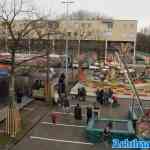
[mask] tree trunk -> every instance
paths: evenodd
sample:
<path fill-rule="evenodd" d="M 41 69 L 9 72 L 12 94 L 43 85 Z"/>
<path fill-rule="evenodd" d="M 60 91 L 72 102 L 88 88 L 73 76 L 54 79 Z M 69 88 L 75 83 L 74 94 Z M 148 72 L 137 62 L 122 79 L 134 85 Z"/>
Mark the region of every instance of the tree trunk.
<path fill-rule="evenodd" d="M 9 101 L 10 101 L 7 113 L 6 124 L 6 131 L 7 135 L 12 136 L 10 137 L 15 137 L 20 130 L 21 128 L 21 119 L 19 111 L 17 107 L 16 101 L 15 86 L 15 50 L 12 50 L 11 57 L 11 73 L 9 91 Z"/>
<path fill-rule="evenodd" d="M 11 67 L 11 72 L 10 87 L 9 91 L 10 101 L 10 107 L 15 107 L 16 103 L 16 99 L 15 96 L 16 98 L 15 89 L 15 52 L 16 51 L 12 50 L 11 57 L 11 64 L 12 62 Z"/>

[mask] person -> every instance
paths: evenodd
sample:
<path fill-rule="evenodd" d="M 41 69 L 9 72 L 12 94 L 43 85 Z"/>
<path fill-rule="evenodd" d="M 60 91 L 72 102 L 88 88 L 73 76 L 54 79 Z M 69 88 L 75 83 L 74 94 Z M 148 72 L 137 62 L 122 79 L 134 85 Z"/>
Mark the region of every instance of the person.
<path fill-rule="evenodd" d="M 21 103 L 22 102 L 23 92 L 21 90 L 17 90 L 16 94 L 17 98 L 17 103 Z"/>
<path fill-rule="evenodd" d="M 112 106 L 115 107 L 119 106 L 118 99 L 117 97 L 113 95 L 112 97 L 113 101 Z"/>
<path fill-rule="evenodd" d="M 108 104 L 109 98 L 109 94 L 107 89 L 105 89 L 104 92 L 103 96 L 104 98 L 104 104 Z"/>
<path fill-rule="evenodd" d="M 52 112 L 51 115 L 52 123 L 55 124 L 56 124 L 57 114 L 54 112 Z"/>
<path fill-rule="evenodd" d="M 70 106 L 68 98 L 65 96 L 64 99 L 63 104 L 64 102 L 64 111 L 67 112 L 69 111 L 69 106 Z"/>
<path fill-rule="evenodd" d="M 82 120 L 82 110 L 79 104 L 78 103 L 75 107 L 74 112 L 74 116 L 76 120 Z"/>
<path fill-rule="evenodd" d="M 103 100 L 103 95 L 104 93 L 103 89 L 99 90 L 99 88 L 96 92 L 96 101 L 102 105 L 104 103 Z"/>
<path fill-rule="evenodd" d="M 66 93 L 65 80 L 65 74 L 63 72 L 60 76 L 59 80 L 58 81 L 58 93 L 61 100 L 62 96 L 61 98 L 62 94 Z"/>
<path fill-rule="evenodd" d="M 92 107 L 90 105 L 86 108 L 87 112 L 87 125 L 89 121 L 92 117 Z"/>
<path fill-rule="evenodd" d="M 111 88 L 108 89 L 108 94 L 109 98 L 112 98 L 113 92 Z"/>
<path fill-rule="evenodd" d="M 111 134 L 109 125 L 108 125 L 104 128 L 103 135 L 103 141 L 106 147 L 108 147 L 109 141 L 111 137 Z"/>

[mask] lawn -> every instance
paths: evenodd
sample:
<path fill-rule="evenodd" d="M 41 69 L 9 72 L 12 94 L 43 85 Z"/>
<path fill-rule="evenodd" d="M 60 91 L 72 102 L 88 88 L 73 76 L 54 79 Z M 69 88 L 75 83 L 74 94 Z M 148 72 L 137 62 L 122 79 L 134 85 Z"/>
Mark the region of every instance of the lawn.
<path fill-rule="evenodd" d="M 2 135 L 0 135 L 0 145 L 4 145 L 8 144 L 11 139 L 10 137 Z"/>

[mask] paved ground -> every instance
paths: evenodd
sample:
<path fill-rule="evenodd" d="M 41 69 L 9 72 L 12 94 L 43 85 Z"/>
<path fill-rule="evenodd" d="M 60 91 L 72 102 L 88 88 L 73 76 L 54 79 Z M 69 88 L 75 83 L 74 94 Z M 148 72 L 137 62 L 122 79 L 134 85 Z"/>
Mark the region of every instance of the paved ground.
<path fill-rule="evenodd" d="M 59 117 L 56 125 L 51 124 L 50 112 L 28 133 L 23 139 L 23 140 L 19 142 L 16 146 L 11 149 L 14 150 L 51 150 L 49 149 L 56 150 L 100 150 L 98 149 L 105 150 L 112 150 L 111 146 L 107 147 L 103 144 L 93 144 L 88 142 L 86 138 L 85 131 L 86 122 L 86 118 L 84 116 L 82 121 L 77 121 L 73 118 L 72 114 L 64 113 L 62 109 L 60 108 L 55 108 L 54 111 L 58 111 L 62 113 Z M 120 117 L 126 118 L 127 109 L 128 103 L 124 101 L 121 102 L 121 107 L 114 109 L 109 106 L 109 109 L 108 107 L 104 107 L 102 108 L 102 112 L 103 116 L 108 117 L 112 117 L 116 118 L 122 116 Z M 83 108 L 83 112 L 85 115 L 85 107 L 90 103 L 88 102 L 81 102 L 81 104 Z M 74 101 L 70 103 L 74 106 L 77 102 L 78 101 Z M 29 108 L 32 112 L 32 109 L 37 109 L 35 108 L 29 107 L 28 110 Z"/>

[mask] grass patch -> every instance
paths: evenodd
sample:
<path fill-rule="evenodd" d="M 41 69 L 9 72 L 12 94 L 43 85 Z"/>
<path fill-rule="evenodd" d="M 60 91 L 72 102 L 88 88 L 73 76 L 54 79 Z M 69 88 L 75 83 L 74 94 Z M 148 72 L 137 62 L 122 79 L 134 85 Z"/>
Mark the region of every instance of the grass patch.
<path fill-rule="evenodd" d="M 0 135 L 0 145 L 4 145 L 8 144 L 11 139 L 10 137 L 2 135 Z"/>

